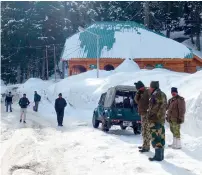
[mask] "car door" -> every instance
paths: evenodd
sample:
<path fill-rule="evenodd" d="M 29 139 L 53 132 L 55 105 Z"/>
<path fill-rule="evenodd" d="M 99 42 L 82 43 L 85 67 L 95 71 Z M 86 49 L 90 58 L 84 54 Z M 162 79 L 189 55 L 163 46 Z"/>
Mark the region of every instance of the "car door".
<path fill-rule="evenodd" d="M 104 110 L 104 102 L 106 95 L 106 93 L 105 93 L 103 94 L 102 94 L 98 104 L 98 116 L 99 120 L 101 120 L 103 116 Z"/>

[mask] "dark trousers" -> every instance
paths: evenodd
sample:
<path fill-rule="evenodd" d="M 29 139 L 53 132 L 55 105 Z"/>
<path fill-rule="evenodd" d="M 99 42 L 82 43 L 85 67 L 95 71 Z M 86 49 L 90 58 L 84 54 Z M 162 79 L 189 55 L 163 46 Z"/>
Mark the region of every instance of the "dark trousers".
<path fill-rule="evenodd" d="M 38 111 L 38 107 L 39 103 L 38 101 L 35 101 L 35 111 L 37 112 Z"/>
<path fill-rule="evenodd" d="M 10 112 L 12 112 L 12 104 L 13 103 L 9 102 L 7 103 L 6 104 L 6 112 L 8 112 L 8 109 L 10 105 Z"/>
<path fill-rule="evenodd" d="M 56 111 L 57 115 L 57 119 L 58 125 L 62 125 L 63 121 L 64 113 L 64 109 Z"/>

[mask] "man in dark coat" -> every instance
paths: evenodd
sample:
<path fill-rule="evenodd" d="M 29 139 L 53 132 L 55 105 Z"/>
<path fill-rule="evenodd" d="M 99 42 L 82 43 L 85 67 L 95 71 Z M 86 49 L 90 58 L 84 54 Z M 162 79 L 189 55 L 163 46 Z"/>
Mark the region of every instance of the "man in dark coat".
<path fill-rule="evenodd" d="M 8 95 L 6 95 L 5 102 L 6 108 L 6 112 L 8 112 L 8 108 L 10 107 L 10 112 L 12 112 L 12 107 L 13 101 L 12 103 L 13 94 L 12 96 L 10 91 Z"/>
<path fill-rule="evenodd" d="M 24 114 L 24 118 L 23 122 L 26 123 L 26 119 L 27 107 L 30 103 L 27 97 L 26 98 L 26 94 L 23 94 L 23 97 L 19 100 L 19 104 L 21 108 L 21 111 L 20 122 L 22 122 L 22 118 Z"/>
<path fill-rule="evenodd" d="M 34 111 L 37 112 L 38 110 L 38 106 L 41 99 L 41 96 L 36 92 L 38 91 L 35 91 L 34 98 L 35 106 L 34 107 Z"/>
<path fill-rule="evenodd" d="M 142 129 L 143 145 L 138 147 L 140 149 L 139 151 L 143 153 L 144 152 L 148 152 L 150 149 L 150 143 L 151 139 L 150 130 L 150 126 L 147 114 L 147 112 L 149 105 L 149 98 L 150 94 L 149 89 L 145 87 L 143 83 L 140 81 L 136 82 L 138 83 L 134 83 L 135 85 L 137 90 L 138 90 L 135 96 L 135 101 L 138 105 L 138 112 L 141 117 Z"/>
<path fill-rule="evenodd" d="M 167 103 L 167 98 L 164 92 L 162 92 L 159 88 L 159 82 L 157 81 L 152 81 L 150 85 L 150 89 L 151 95 L 149 101 L 148 115 L 148 119 L 150 123 L 150 128 L 152 145 L 155 150 L 155 154 L 154 157 L 148 159 L 151 161 L 161 161 L 164 159 L 164 155 L 165 137 L 165 128 L 164 126 L 165 122 L 165 118 Z"/>
<path fill-rule="evenodd" d="M 63 123 L 64 111 L 65 108 L 67 104 L 65 99 L 61 97 L 63 96 L 62 95 L 60 92 L 59 96 L 60 97 L 56 99 L 55 102 L 55 110 L 57 114 L 57 118 L 58 126 L 63 126 L 62 123 Z"/>
<path fill-rule="evenodd" d="M 173 97 L 168 101 L 167 111 L 167 115 L 166 119 L 168 123 L 169 121 L 170 127 L 170 129 L 173 135 L 173 143 L 168 147 L 172 147 L 174 149 L 180 149 L 181 147 L 180 130 L 180 126 L 184 121 L 184 116 L 186 111 L 186 107 L 184 98 L 178 95 L 178 91 L 177 88 L 173 87 L 171 89 L 171 93 Z"/>

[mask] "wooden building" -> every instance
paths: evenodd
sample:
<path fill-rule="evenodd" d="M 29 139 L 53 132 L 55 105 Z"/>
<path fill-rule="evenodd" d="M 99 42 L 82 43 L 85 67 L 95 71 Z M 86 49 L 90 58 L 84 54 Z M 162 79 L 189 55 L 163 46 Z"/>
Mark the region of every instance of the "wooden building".
<path fill-rule="evenodd" d="M 99 59 L 99 69 L 109 71 L 114 69 L 118 66 L 123 62 L 125 58 L 130 58 L 134 60 L 139 66 L 141 68 L 151 69 L 156 68 L 163 68 L 175 71 L 182 72 L 193 73 L 198 70 L 202 69 L 202 59 L 192 53 L 192 51 L 182 44 L 168 38 L 160 34 L 149 30 L 142 25 L 134 22 L 99 22 L 90 26 L 83 32 L 76 33 L 76 34 L 69 38 L 67 38 L 61 59 L 67 63 L 68 73 L 69 76 L 73 75 L 90 70 L 95 69 L 97 61 L 97 55 Z M 92 33 L 96 34 L 96 35 L 92 35 Z M 100 37 L 95 37 L 98 35 Z"/>

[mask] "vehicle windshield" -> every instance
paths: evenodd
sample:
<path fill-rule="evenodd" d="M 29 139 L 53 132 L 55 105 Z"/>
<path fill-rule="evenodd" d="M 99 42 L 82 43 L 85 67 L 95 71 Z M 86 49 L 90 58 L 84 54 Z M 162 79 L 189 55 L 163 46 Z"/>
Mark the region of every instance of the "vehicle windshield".
<path fill-rule="evenodd" d="M 135 92 L 125 91 L 117 91 L 115 96 L 114 105 L 117 108 L 137 108 L 137 105 L 134 100 L 135 94 Z"/>

